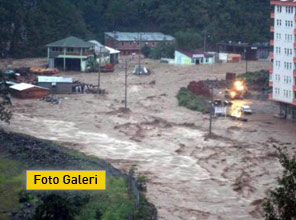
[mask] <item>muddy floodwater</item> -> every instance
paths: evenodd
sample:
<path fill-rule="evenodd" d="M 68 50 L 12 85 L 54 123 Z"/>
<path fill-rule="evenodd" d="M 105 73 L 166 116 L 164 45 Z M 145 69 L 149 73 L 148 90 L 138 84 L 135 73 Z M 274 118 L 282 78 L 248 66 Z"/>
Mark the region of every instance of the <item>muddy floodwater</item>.
<path fill-rule="evenodd" d="M 232 64 L 223 64 L 183 67 L 165 64 L 161 64 L 157 61 L 146 60 L 142 62 L 153 72 L 150 76 L 140 76 L 128 75 L 128 112 L 122 111 L 124 96 L 124 69 L 120 64 L 114 73 L 106 73 L 101 76 L 102 86 L 108 93 L 104 95 L 83 94 L 61 95 L 62 101 L 59 106 L 38 100 L 13 100 L 14 117 L 9 126 L 2 124 L 6 129 L 32 135 L 41 138 L 59 142 L 70 148 L 107 160 L 120 169 L 128 171 L 132 165 L 136 165 L 138 175 L 145 175 L 147 179 L 147 198 L 158 208 L 159 220 L 248 219 L 263 219 L 262 201 L 267 190 L 274 186 L 277 178 L 281 173 L 281 167 L 275 156 L 273 145 L 287 146 L 290 151 L 296 151 L 296 123 L 273 118 L 273 114 L 278 113 L 278 106 L 267 100 L 251 100 L 234 101 L 233 107 L 238 109 L 243 105 L 249 105 L 255 114 L 246 116 L 249 122 L 234 121 L 228 118 L 214 118 L 213 125 L 214 138 L 206 139 L 209 123 L 209 116 L 179 107 L 175 96 L 180 88 L 186 86 L 191 80 L 212 79 L 224 79 L 226 72 L 243 72 L 245 68 L 244 63 Z M 58 75 L 68 76 L 86 83 L 97 84 L 97 73 L 83 73 L 65 72 Z M 269 62 L 249 62 L 250 71 L 268 68 Z M 130 64 L 129 73 L 134 65 Z"/>

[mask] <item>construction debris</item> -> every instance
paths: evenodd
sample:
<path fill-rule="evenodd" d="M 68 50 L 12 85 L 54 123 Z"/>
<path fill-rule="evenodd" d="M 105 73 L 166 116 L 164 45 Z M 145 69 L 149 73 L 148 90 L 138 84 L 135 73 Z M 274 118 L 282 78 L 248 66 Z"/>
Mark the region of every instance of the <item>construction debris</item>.
<path fill-rule="evenodd" d="M 32 73 L 38 75 L 53 75 L 58 73 L 60 71 L 56 68 L 48 68 L 36 67 L 32 67 L 28 70 Z"/>
<path fill-rule="evenodd" d="M 100 94 L 104 94 L 106 93 L 105 89 L 99 89 L 98 86 L 97 86 L 90 84 L 83 83 L 79 81 L 75 81 L 73 87 L 73 92 L 76 93 L 83 93 Z"/>
<path fill-rule="evenodd" d="M 41 100 L 52 103 L 53 104 L 61 104 L 62 100 L 61 102 L 61 98 L 51 95 L 44 97 L 39 100 Z"/>

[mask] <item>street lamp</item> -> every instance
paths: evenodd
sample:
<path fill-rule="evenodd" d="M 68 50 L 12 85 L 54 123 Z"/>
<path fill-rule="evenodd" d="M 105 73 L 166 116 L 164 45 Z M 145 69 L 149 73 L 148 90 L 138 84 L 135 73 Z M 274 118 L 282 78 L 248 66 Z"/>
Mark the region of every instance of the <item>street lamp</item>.
<path fill-rule="evenodd" d="M 246 68 L 246 74 L 248 72 L 248 68 L 247 55 L 247 49 L 245 46 L 244 51 L 245 56 Z"/>

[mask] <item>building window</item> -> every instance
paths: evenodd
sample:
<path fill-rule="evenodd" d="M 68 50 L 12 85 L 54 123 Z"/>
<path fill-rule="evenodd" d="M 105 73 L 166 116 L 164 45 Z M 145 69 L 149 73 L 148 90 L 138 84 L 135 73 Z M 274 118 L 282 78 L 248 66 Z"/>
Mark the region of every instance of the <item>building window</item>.
<path fill-rule="evenodd" d="M 67 48 L 67 52 L 73 52 L 74 50 L 74 48 Z"/>
<path fill-rule="evenodd" d="M 276 6 L 278 14 L 279 13 L 283 12 L 282 11 L 282 6 Z"/>
<path fill-rule="evenodd" d="M 293 7 L 291 6 L 286 6 L 286 13 L 292 14 L 293 12 Z"/>

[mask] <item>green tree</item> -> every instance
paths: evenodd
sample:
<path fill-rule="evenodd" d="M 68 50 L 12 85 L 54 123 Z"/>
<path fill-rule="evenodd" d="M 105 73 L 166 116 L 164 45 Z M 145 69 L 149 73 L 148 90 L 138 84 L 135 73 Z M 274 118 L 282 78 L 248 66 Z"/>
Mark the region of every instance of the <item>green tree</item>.
<path fill-rule="evenodd" d="M 147 45 L 146 44 L 143 48 L 142 46 L 141 52 L 145 57 L 149 57 L 149 56 L 151 52 L 151 48 Z"/>
<path fill-rule="evenodd" d="M 4 121 L 8 123 L 9 123 L 10 120 L 12 116 L 12 112 L 10 110 L 11 101 L 9 96 L 9 92 L 7 87 L 5 83 L 5 78 L 4 74 L 0 71 L 0 121 Z"/>
<path fill-rule="evenodd" d="M 190 50 L 191 49 L 197 49 L 201 47 L 202 47 L 203 43 L 203 39 L 201 35 L 198 33 L 190 31 L 187 31 L 185 32 L 180 31 L 175 34 L 177 42 L 177 45 L 178 49 Z"/>
<path fill-rule="evenodd" d="M 278 156 L 281 164 L 284 169 L 282 177 L 278 179 L 278 186 L 274 189 L 269 192 L 268 197 L 264 205 L 265 215 L 266 220 L 296 220 L 296 156 L 290 158 L 281 148 L 277 148 L 278 152 Z"/>
<path fill-rule="evenodd" d="M 167 34 L 176 35 L 178 48 L 185 49 L 198 48 L 202 46 L 203 35 L 202 33 L 205 29 L 210 36 L 207 40 L 209 47 L 215 48 L 216 43 L 223 41 L 238 41 L 251 43 L 268 41 L 270 37 L 269 27 L 270 23 L 270 0 L 214 0 L 210 1 L 200 0 L 177 0 L 108 0 L 60 0 L 56 1 L 42 0 L 0 0 L 0 56 L 24 57 L 46 55 L 45 44 L 72 35 L 86 39 L 96 38 L 102 42 L 105 31 L 160 31 Z"/>
<path fill-rule="evenodd" d="M 150 58 L 154 59 L 167 58 L 173 58 L 174 56 L 174 52 L 176 47 L 175 44 L 170 44 L 163 42 L 161 43 L 160 43 L 155 47 L 154 47 L 151 49 Z"/>

